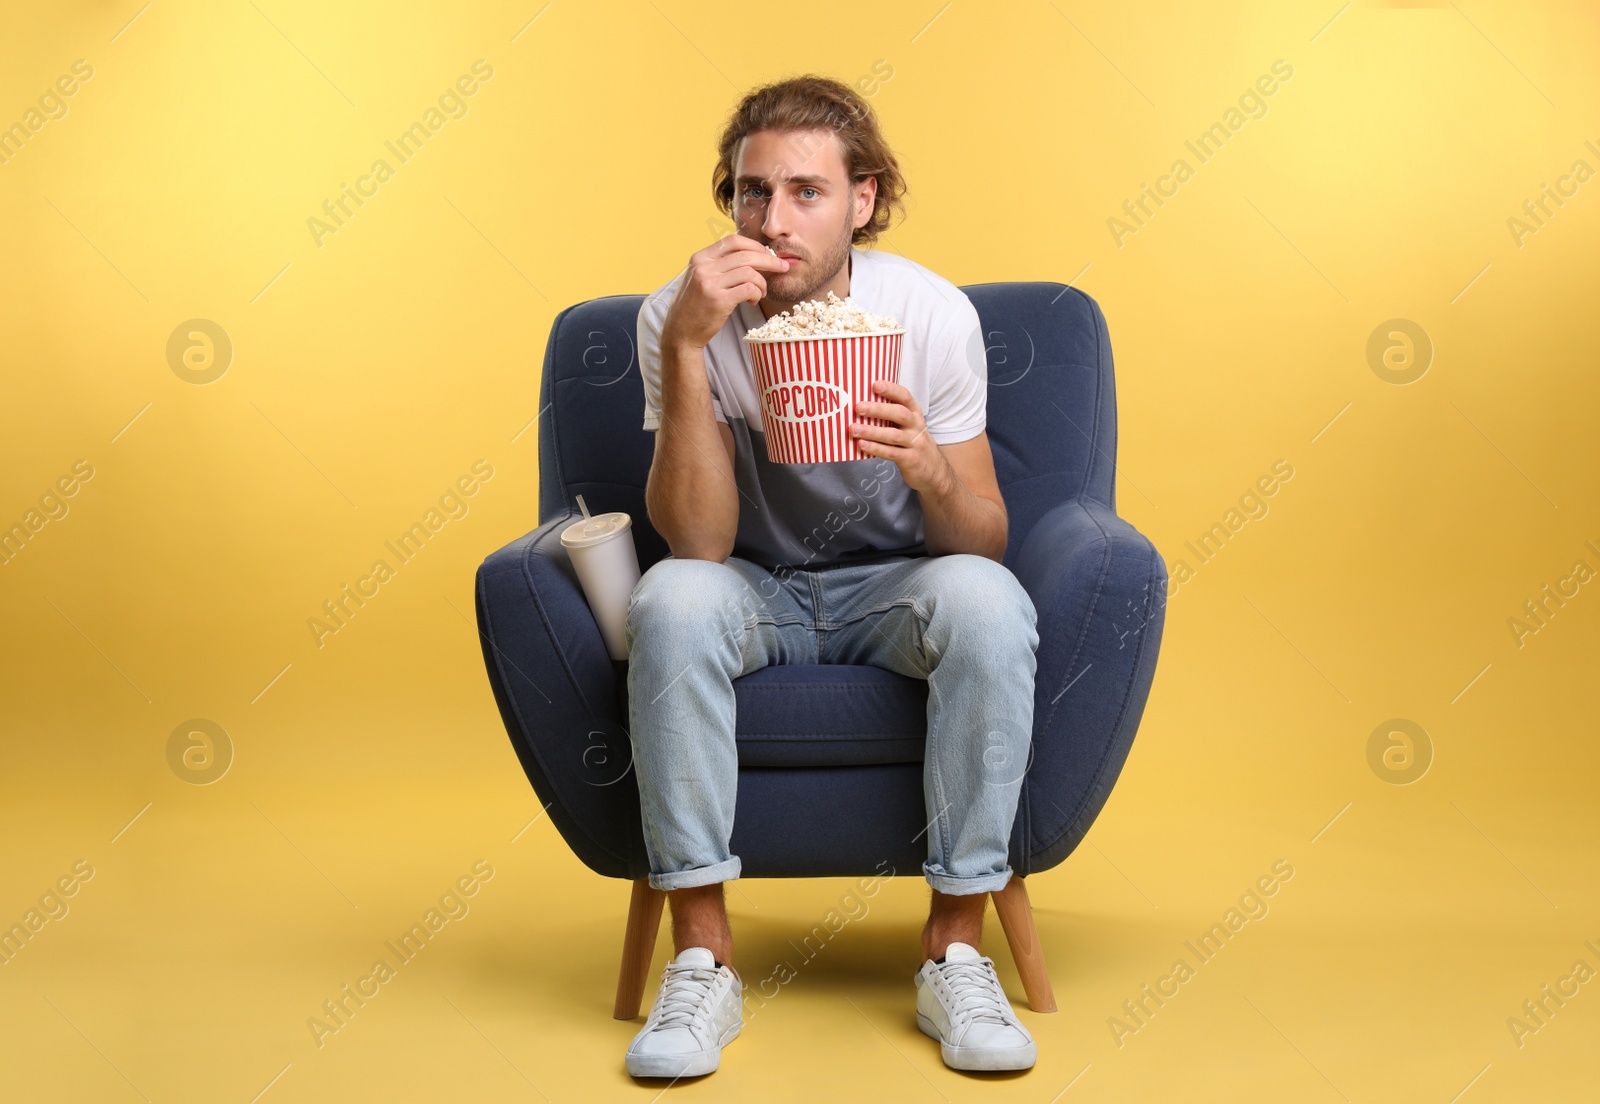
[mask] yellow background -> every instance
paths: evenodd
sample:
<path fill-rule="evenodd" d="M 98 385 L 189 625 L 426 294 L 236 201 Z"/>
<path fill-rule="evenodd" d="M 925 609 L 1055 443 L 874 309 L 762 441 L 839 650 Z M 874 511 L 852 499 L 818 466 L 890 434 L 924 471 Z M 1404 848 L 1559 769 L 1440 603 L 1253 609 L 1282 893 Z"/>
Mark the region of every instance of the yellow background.
<path fill-rule="evenodd" d="M 19 120 L 78 58 L 95 73 L 0 171 L 1 524 L 17 522 L 81 459 L 96 474 L 0 573 L 5 753 L 0 766 L 0 921 L 9 927 L 81 859 L 96 872 L 0 973 L 0 1097 L 11 1100 L 647 1099 L 661 1086 L 628 1082 L 621 1056 L 638 1025 L 609 1017 L 628 888 L 583 869 L 540 813 L 494 709 L 471 617 L 473 570 L 486 554 L 537 525 L 537 400 L 544 343 L 557 310 L 596 296 L 654 290 L 721 231 L 707 185 L 720 123 L 745 89 L 807 70 L 849 81 L 891 68 L 871 97 L 912 185 L 908 218 L 881 243 L 956 281 L 1073 280 L 1102 304 L 1115 348 L 1120 419 L 1118 507 L 1172 562 L 1281 458 L 1296 473 L 1222 552 L 1172 595 L 1155 689 L 1122 779 L 1083 848 L 1030 886 L 1061 1011 L 1029 1012 L 992 912 L 984 944 L 1041 1048 L 1036 1070 L 992 1085 L 946 1070 L 911 1016 L 925 883 L 898 877 L 731 1045 L 716 1076 L 675 1092 L 785 1101 L 898 1093 L 928 1099 L 1508 1101 L 1590 1098 L 1600 985 L 1592 981 L 1519 1048 L 1506 1021 L 1581 958 L 1600 970 L 1594 695 L 1600 600 L 1591 581 L 1519 646 L 1507 622 L 1581 560 L 1600 570 L 1596 433 L 1600 180 L 1592 180 L 1519 246 L 1506 221 L 1579 159 L 1600 171 L 1600 18 L 1588 4 L 909 4 L 745 8 L 682 3 L 116 3 L 7 6 L 0 18 L 0 125 Z M 763 979 L 852 884 L 744 880 L 729 888 L 739 967 Z M 305 1023 L 481 859 L 495 870 L 462 917 L 320 1049 Z M 1270 908 L 1121 1047 L 1106 1024 L 1279 859 L 1296 870 Z M 420 554 L 320 648 L 305 624 L 480 459 L 495 473 Z M 494 77 L 336 233 L 316 243 L 306 223 L 480 58 Z M 192 717 L 226 729 L 236 756 L 221 780 L 196 787 L 167 765 L 168 734 Z M 1420 324 L 1436 349 L 1427 373 L 1399 387 L 1368 366 L 1368 335 L 1394 317 Z M 200 317 L 232 337 L 234 361 L 214 384 L 188 384 L 166 362 L 169 334 Z M 1428 774 L 1396 786 L 1368 765 L 1368 736 L 1391 717 L 1420 724 L 1434 748 Z M 1280 58 L 1295 72 L 1207 164 L 1184 150 Z M 1196 174 L 1120 247 L 1106 221 L 1182 156 Z M 664 926 L 650 985 L 671 948 Z"/>

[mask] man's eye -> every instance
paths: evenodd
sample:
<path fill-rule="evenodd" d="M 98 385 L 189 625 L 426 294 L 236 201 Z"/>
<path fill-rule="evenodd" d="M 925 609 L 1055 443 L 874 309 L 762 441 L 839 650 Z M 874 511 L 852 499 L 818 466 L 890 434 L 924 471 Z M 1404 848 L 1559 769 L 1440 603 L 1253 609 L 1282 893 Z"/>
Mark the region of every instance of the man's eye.
<path fill-rule="evenodd" d="M 802 189 L 802 191 L 817 192 L 817 189 L 808 187 Z"/>

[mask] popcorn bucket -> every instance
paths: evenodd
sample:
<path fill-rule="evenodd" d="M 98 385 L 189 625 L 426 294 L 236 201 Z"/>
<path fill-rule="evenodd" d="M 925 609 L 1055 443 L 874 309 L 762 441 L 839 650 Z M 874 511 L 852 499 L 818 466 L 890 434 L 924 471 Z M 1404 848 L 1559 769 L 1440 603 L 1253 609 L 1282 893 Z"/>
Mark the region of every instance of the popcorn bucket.
<path fill-rule="evenodd" d="M 888 331 L 776 338 L 743 338 L 750 347 L 762 409 L 767 454 L 770 462 L 790 464 L 837 462 L 873 458 L 860 450 L 850 431 L 852 422 L 884 427 L 898 424 L 880 418 L 855 415 L 856 403 L 886 401 L 872 390 L 874 380 L 896 381 L 904 329 Z"/>

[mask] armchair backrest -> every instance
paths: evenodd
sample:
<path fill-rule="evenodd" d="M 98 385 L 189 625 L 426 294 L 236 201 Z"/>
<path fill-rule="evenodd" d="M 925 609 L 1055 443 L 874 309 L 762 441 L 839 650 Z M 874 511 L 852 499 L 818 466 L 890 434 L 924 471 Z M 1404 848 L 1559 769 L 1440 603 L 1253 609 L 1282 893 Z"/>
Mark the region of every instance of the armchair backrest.
<path fill-rule="evenodd" d="M 1066 285 L 1042 281 L 989 283 L 963 286 L 983 322 L 988 364 L 987 432 L 1009 517 L 1010 537 L 1004 562 L 1010 566 L 1024 538 L 1046 511 L 1072 498 L 1093 499 L 1115 509 L 1116 406 L 1112 357 L 1104 314 L 1092 297 Z M 654 452 L 654 432 L 642 429 L 644 396 L 636 349 L 637 314 L 646 296 L 630 293 L 593 299 L 564 309 L 554 321 L 545 356 L 539 412 L 540 522 L 574 509 L 580 493 L 593 513 L 622 510 L 631 514 L 641 571 L 668 554 L 668 546 L 649 522 L 643 495 Z"/>

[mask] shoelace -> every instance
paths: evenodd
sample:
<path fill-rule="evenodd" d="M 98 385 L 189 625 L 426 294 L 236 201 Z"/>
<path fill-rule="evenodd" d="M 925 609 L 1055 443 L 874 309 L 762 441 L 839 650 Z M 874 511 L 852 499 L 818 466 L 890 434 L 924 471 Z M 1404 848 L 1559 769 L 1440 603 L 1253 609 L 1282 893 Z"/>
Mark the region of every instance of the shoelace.
<path fill-rule="evenodd" d="M 937 966 L 957 1005 L 951 1012 L 971 1022 L 990 1022 L 1007 1025 L 1011 1023 L 1012 1011 L 989 960 L 948 963 Z"/>
<path fill-rule="evenodd" d="M 706 999 L 720 972 L 715 968 L 689 966 L 669 962 L 666 967 L 666 980 L 658 1000 L 656 1028 L 684 1027 L 695 1033 L 700 1023 L 711 1015 L 711 1002 Z"/>

